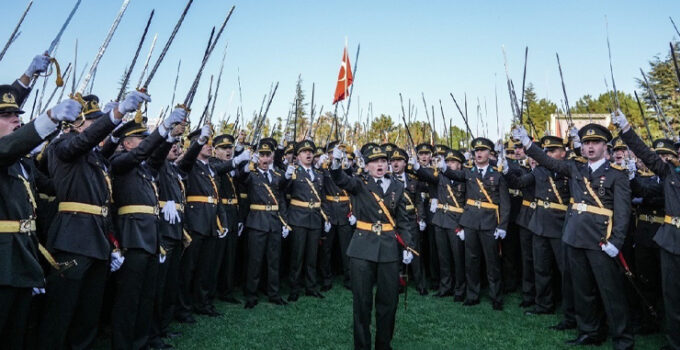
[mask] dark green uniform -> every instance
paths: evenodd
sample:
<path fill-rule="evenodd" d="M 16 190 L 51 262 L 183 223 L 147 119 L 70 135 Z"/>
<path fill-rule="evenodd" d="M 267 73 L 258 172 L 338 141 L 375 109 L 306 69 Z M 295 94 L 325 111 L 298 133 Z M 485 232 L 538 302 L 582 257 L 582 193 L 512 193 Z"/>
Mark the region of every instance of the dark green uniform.
<path fill-rule="evenodd" d="M 579 332 L 579 337 L 573 341 L 577 343 L 601 341 L 599 334 L 601 323 L 596 302 L 598 298 L 598 288 L 607 316 L 608 324 L 615 348 L 633 348 L 634 340 L 630 325 L 629 311 L 625 294 L 623 276 L 616 260 L 602 251 L 599 245 L 605 240 L 621 250 L 628 227 L 631 210 L 630 185 L 626 173 L 611 166 L 606 160 L 596 169 L 573 160 L 560 161 L 549 157 L 535 144 L 528 148 L 528 155 L 550 170 L 569 178 L 570 191 L 574 202 L 568 210 L 564 230 L 563 240 L 567 245 L 566 257 L 572 274 L 577 325 Z M 608 132 L 603 126 L 589 124 L 579 131 L 582 140 L 606 140 Z M 585 184 L 590 183 L 590 191 Z"/>
<path fill-rule="evenodd" d="M 407 246 L 413 246 L 408 227 L 408 220 L 404 195 L 404 186 L 399 181 L 388 176 L 380 180 L 389 182 L 389 186 L 385 192 L 377 181 L 368 175 L 352 177 L 348 176 L 341 168 L 330 170 L 334 182 L 355 198 L 354 214 L 357 219 L 357 226 L 346 253 L 350 258 L 350 268 L 353 297 L 354 331 L 354 349 L 370 349 L 372 344 L 370 329 L 374 297 L 372 288 L 377 285 L 375 297 L 376 309 L 376 330 L 375 349 L 389 349 L 393 334 L 398 298 L 401 249 L 395 235 L 398 231 Z M 396 225 L 392 227 L 388 218 L 379 205 L 374 195 L 377 195 L 387 208 Z"/>

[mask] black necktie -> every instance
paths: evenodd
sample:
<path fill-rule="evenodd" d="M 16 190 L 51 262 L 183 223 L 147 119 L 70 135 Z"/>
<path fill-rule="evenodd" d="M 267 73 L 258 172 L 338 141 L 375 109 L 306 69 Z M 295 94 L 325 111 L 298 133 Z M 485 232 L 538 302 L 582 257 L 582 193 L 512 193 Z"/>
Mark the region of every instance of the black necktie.
<path fill-rule="evenodd" d="M 307 169 L 307 172 L 309 176 L 312 181 L 314 180 L 314 178 L 312 174 L 312 170 L 311 169 Z"/>
<path fill-rule="evenodd" d="M 384 196 L 384 191 L 382 187 L 382 185 L 383 181 L 380 179 L 379 178 L 376 182 L 380 189 L 382 195 L 383 194 Z"/>

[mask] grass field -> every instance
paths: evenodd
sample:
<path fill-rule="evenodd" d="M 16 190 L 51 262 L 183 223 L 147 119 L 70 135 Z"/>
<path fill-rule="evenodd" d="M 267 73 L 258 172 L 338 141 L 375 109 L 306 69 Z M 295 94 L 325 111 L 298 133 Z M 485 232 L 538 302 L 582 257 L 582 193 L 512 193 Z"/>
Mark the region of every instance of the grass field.
<path fill-rule="evenodd" d="M 297 302 L 284 307 L 269 304 L 262 296 L 260 302 L 253 310 L 246 310 L 241 306 L 217 302 L 216 307 L 224 316 L 217 318 L 197 316 L 198 323 L 190 325 L 172 324 L 172 329 L 183 332 L 183 336 L 168 342 L 179 349 L 351 349 L 353 344 L 352 331 L 352 295 L 338 281 L 333 289 L 326 293 L 326 299 L 303 297 Z M 563 341 L 575 337 L 576 331 L 558 332 L 546 328 L 560 320 L 559 315 L 525 316 L 518 306 L 520 300 L 517 294 L 506 296 L 504 312 L 493 311 L 488 299 L 483 298 L 479 306 L 464 307 L 459 303 L 453 303 L 452 298 L 443 299 L 418 295 L 414 288 L 409 288 L 408 309 L 404 310 L 402 293 L 400 300 L 393 344 L 394 349 L 555 349 L 567 348 Z M 649 336 L 636 336 L 636 349 L 658 349 L 666 343 L 662 334 Z M 607 349 L 612 348 L 609 341 L 600 348 Z"/>

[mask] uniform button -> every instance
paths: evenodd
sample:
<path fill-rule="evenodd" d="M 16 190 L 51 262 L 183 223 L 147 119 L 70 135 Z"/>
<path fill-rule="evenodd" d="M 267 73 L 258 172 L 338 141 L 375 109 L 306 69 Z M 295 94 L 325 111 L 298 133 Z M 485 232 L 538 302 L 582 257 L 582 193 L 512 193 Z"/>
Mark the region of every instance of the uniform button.
<path fill-rule="evenodd" d="M 584 195 L 588 193 L 586 192 L 584 192 Z"/>
<path fill-rule="evenodd" d="M 378 213 L 381 214 L 384 212 L 381 210 L 379 210 Z"/>

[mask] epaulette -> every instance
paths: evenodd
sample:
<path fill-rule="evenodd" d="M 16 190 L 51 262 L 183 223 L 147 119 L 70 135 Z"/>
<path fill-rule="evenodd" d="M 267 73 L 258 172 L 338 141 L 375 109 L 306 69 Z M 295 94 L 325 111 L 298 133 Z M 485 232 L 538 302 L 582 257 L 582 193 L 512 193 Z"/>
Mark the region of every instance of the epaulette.
<path fill-rule="evenodd" d="M 646 170 L 646 171 L 639 169 L 637 172 L 638 175 L 645 177 L 650 177 L 655 175 L 652 171 Z"/>
<path fill-rule="evenodd" d="M 413 180 L 417 180 L 419 178 L 416 175 L 412 174 L 408 173 L 410 174 L 407 174 L 409 178 Z"/>
<path fill-rule="evenodd" d="M 464 167 L 467 168 L 472 169 L 473 167 L 474 166 L 470 163 L 468 163 L 464 164 Z"/>
<path fill-rule="evenodd" d="M 498 172 L 502 172 L 502 165 L 498 165 L 500 166 L 494 166 L 491 168 Z"/>
<path fill-rule="evenodd" d="M 587 163 L 587 159 L 581 156 L 578 156 L 574 158 L 575 161 L 585 164 Z"/>
<path fill-rule="evenodd" d="M 610 162 L 610 167 L 614 169 L 622 171 L 626 171 L 627 169 L 625 167 L 612 162 L 611 164 Z"/>
<path fill-rule="evenodd" d="M 274 170 L 271 171 L 277 176 L 281 176 L 282 175 L 278 172 Z"/>

